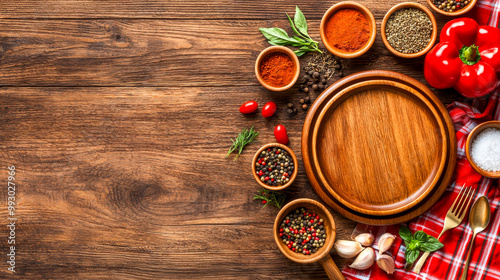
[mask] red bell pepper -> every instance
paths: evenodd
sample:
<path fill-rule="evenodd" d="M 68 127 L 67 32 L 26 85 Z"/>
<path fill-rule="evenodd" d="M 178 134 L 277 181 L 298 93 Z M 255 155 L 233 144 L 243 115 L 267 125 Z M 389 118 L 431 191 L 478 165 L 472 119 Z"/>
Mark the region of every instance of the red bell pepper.
<path fill-rule="evenodd" d="M 435 46 L 426 56 L 424 64 L 424 74 L 426 79 L 430 85 L 436 88 L 441 89 L 452 87 L 465 97 L 472 98 L 483 96 L 489 93 L 497 87 L 499 83 L 500 65 L 500 29 L 488 26 L 480 26 L 473 19 L 467 18 L 459 18 L 449 21 L 443 28 L 440 35 L 440 43 Z"/>

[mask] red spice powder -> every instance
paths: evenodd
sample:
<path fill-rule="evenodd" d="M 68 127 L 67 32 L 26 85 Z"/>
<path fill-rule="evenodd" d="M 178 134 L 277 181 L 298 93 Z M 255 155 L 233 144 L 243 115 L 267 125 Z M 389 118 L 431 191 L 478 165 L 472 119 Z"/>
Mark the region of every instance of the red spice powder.
<path fill-rule="evenodd" d="M 362 13 L 355 9 L 340 9 L 331 16 L 326 23 L 325 34 L 329 44 L 340 50 L 348 52 L 353 52 L 363 47 L 368 41 L 370 37 L 370 27 L 367 18 Z"/>
<path fill-rule="evenodd" d="M 295 74 L 294 64 L 291 58 L 287 55 L 279 52 L 275 52 L 266 55 L 262 61 L 260 67 L 260 72 L 263 79 L 266 83 L 272 86 L 277 87 L 283 87 L 287 85 L 292 81 Z"/>

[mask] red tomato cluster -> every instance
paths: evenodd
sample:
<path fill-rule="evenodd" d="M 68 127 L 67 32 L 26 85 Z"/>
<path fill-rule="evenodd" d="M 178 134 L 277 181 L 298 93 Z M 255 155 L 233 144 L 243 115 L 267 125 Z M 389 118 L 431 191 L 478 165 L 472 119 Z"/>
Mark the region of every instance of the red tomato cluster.
<path fill-rule="evenodd" d="M 288 136 L 285 127 L 282 125 L 277 125 L 274 130 L 274 134 L 277 142 L 286 145 L 289 141 Z M 253 113 L 257 110 L 258 106 L 257 102 L 253 100 L 244 103 L 240 106 L 239 111 L 243 114 L 249 114 Z M 270 101 L 265 104 L 262 110 L 262 116 L 266 118 L 272 117 L 275 113 L 277 109 L 277 105 L 273 102 Z"/>

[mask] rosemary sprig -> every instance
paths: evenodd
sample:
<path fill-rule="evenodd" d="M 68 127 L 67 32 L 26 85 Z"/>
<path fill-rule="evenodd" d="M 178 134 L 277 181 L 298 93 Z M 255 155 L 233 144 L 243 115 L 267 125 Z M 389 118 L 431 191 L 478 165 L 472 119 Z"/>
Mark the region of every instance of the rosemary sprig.
<path fill-rule="evenodd" d="M 284 203 L 286 198 L 286 194 L 282 194 L 278 192 L 269 190 L 262 188 L 258 193 L 256 196 L 254 196 L 253 200 L 259 199 L 265 201 L 265 206 L 264 204 L 263 208 L 270 204 L 277 207 L 278 209 L 282 207 Z"/>
<path fill-rule="evenodd" d="M 250 130 L 246 129 L 243 129 L 243 131 L 239 133 L 235 139 L 231 139 L 232 143 L 233 143 L 229 149 L 228 154 L 227 152 L 226 159 L 233 151 L 237 150 L 238 153 L 234 160 L 241 154 L 244 147 L 248 144 L 252 142 L 259 133 L 254 130 L 254 126 L 253 128 L 252 126 Z"/>

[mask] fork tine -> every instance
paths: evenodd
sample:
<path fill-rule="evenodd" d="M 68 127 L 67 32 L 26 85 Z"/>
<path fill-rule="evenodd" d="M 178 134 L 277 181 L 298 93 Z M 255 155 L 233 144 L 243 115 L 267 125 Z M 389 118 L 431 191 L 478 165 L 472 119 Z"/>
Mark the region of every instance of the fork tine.
<path fill-rule="evenodd" d="M 454 202 L 450 208 L 449 211 L 451 213 L 455 212 L 453 211 L 455 207 L 456 203 L 457 205 L 457 200 L 458 202 L 460 197 L 461 198 L 462 193 L 466 188 L 463 187 L 466 185 L 463 185 L 459 193 L 454 201 Z"/>
<path fill-rule="evenodd" d="M 460 214 L 460 220 L 462 221 L 464 218 L 467 212 L 467 209 L 469 209 L 470 204 L 473 199 L 475 194 L 475 190 L 472 190 L 472 188 L 470 188 L 471 192 L 470 190 L 470 197 L 468 197 L 468 202 L 466 207 L 465 207 L 463 212 L 461 216 Z"/>
<path fill-rule="evenodd" d="M 467 199 L 469 194 L 471 190 L 470 186 L 469 188 L 468 186 L 464 192 L 463 196 L 460 201 L 459 206 L 458 204 L 457 208 L 454 213 L 457 218 L 461 215 L 460 214 L 465 206 L 466 202 L 467 204 Z"/>

